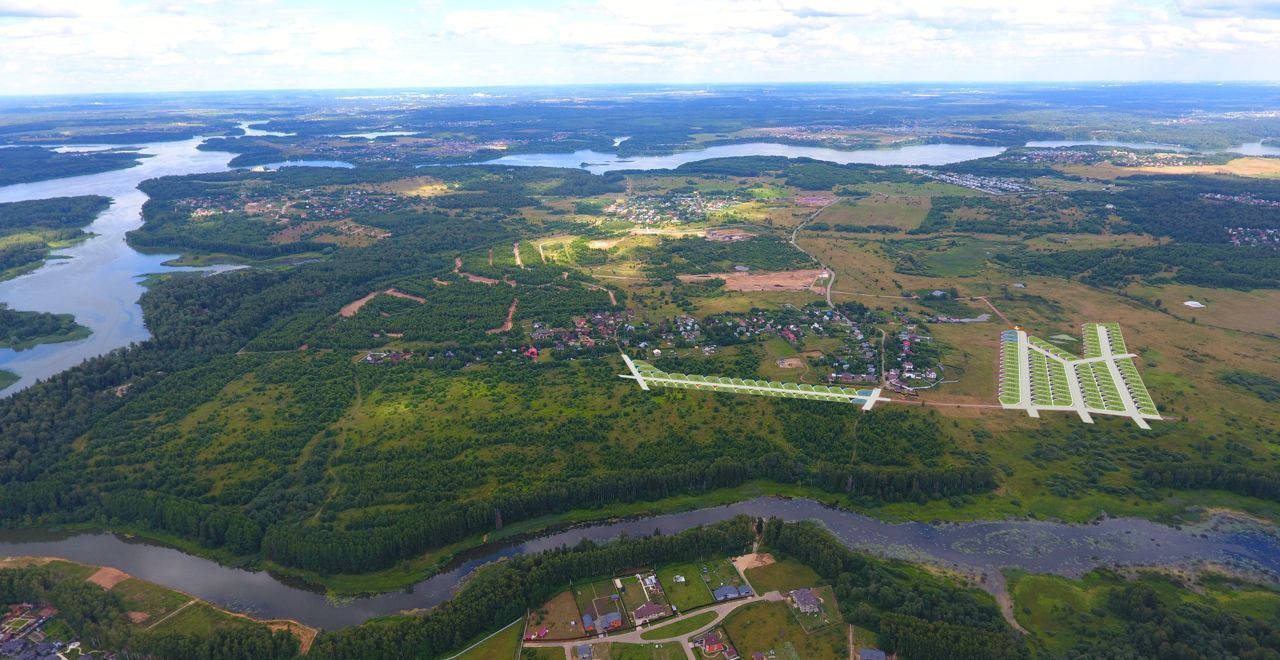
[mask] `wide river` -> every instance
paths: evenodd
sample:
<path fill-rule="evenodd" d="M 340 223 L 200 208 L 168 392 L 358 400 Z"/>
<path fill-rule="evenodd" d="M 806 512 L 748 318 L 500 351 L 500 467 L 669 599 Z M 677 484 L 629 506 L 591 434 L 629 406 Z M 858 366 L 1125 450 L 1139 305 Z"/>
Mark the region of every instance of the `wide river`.
<path fill-rule="evenodd" d="M 832 532 L 848 547 L 880 555 L 934 564 L 980 576 L 990 591 L 1003 589 L 1002 567 L 1018 567 L 1034 572 L 1078 576 L 1097 566 L 1182 566 L 1205 560 L 1274 580 L 1280 575 L 1280 538 L 1275 529 L 1221 516 L 1182 530 L 1141 519 L 1115 518 L 1083 526 L 1028 520 L 937 525 L 921 523 L 888 524 L 859 514 L 829 508 L 811 500 L 763 497 L 726 506 L 580 527 L 483 546 L 459 558 L 444 571 L 403 591 L 340 602 L 329 601 L 323 594 L 283 582 L 266 573 L 231 568 L 175 550 L 102 533 L 85 533 L 62 537 L 46 532 L 0 532 L 0 555 L 52 556 L 114 567 L 141 578 L 183 591 L 227 608 L 264 618 L 291 618 L 307 624 L 331 629 L 357 624 L 373 617 L 437 605 L 451 596 L 469 573 L 482 565 L 504 557 L 571 546 L 584 539 L 603 541 L 625 534 L 634 537 L 660 532 L 670 534 L 744 514 L 756 517 L 778 517 L 788 521 L 815 520 Z"/>

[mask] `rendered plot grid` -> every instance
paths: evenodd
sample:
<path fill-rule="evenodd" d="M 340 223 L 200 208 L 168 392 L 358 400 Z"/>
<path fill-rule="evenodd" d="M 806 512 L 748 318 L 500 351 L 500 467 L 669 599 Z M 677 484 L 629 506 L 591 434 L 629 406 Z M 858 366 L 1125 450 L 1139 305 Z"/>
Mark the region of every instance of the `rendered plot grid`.
<path fill-rule="evenodd" d="M 861 389 L 799 383 L 673 373 L 667 373 L 642 360 L 633 360 L 624 353 L 623 358 L 630 372 L 619 377 L 636 380 L 643 390 L 660 387 L 763 396 L 852 403 L 869 411 L 877 401 L 889 401 L 881 395 L 881 388 Z"/>
<path fill-rule="evenodd" d="M 1129 353 L 1119 326 L 1114 323 L 1087 323 L 1082 326 L 1084 357 L 1077 357 L 1048 342 L 1019 330 L 1002 331 L 999 364 L 999 401 L 1003 408 L 1025 410 L 1033 417 L 1038 417 L 1041 410 L 1075 411 L 1085 423 L 1092 423 L 1092 415 L 1128 416 L 1141 428 L 1148 429 L 1147 420 L 1162 419 Z"/>

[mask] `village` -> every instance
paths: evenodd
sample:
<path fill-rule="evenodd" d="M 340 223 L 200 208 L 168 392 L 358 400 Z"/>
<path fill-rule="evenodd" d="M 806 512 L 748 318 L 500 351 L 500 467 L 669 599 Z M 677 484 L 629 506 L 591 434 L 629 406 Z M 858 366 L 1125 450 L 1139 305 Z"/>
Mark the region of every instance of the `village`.
<path fill-rule="evenodd" d="M 79 643 L 69 639 L 70 630 L 56 618 L 59 613 L 57 609 L 47 604 L 23 602 L 9 605 L 0 620 L 0 658 L 11 658 L 17 660 L 66 660 L 70 657 L 80 657 Z"/>
<path fill-rule="evenodd" d="M 611 657 L 612 645 L 651 644 L 657 648 L 684 647 L 689 656 L 705 660 L 763 659 L 782 657 L 805 657 L 798 652 L 819 639 L 845 639 L 844 622 L 832 586 L 811 584 L 792 561 L 777 562 L 770 554 L 752 554 L 743 556 L 666 565 L 573 584 L 524 618 L 522 639 L 523 649 L 563 650 L 572 660 L 598 660 Z M 780 634 L 766 638 L 751 634 L 752 622 L 757 615 L 766 615 Z M 885 653 L 865 642 L 855 645 L 859 660 L 885 660 Z M 763 593 L 752 586 L 754 580 L 770 588 Z"/>
<path fill-rule="evenodd" d="M 654 196 L 636 196 L 618 200 L 603 210 L 611 216 L 642 225 L 654 225 L 672 223 L 678 224 L 704 221 L 713 213 L 727 209 L 740 201 L 733 193 L 716 194 L 695 192 L 689 193 L 671 193 Z"/>
<path fill-rule="evenodd" d="M 969 174 L 963 174 L 916 168 L 906 168 L 907 172 L 946 183 L 994 195 L 1016 194 L 1038 192 L 1038 188 L 1029 184 L 1025 180 L 1007 177 L 984 176 Z"/>
<path fill-rule="evenodd" d="M 241 213 L 279 223 L 286 223 L 293 220 L 337 220 L 359 215 L 388 213 L 412 208 L 412 201 L 403 196 L 355 188 L 341 188 L 334 190 L 301 189 L 295 192 L 265 195 L 253 194 L 242 187 L 237 195 L 217 197 L 209 195 L 184 199 L 177 201 L 178 208 L 190 210 L 192 217 L 197 219 L 223 214 Z"/>

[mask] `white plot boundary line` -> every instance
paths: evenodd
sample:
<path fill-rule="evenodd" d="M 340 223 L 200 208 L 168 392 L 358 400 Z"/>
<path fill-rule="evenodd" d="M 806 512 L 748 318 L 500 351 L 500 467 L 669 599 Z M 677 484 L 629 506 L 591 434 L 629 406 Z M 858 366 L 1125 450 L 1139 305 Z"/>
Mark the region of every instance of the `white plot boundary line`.
<path fill-rule="evenodd" d="M 623 352 L 622 356 L 630 372 L 618 377 L 635 380 L 644 390 L 650 390 L 650 385 L 667 386 L 687 386 L 693 389 L 732 393 L 776 395 L 791 398 L 826 400 L 859 404 L 863 410 L 871 410 L 876 402 L 886 402 L 891 400 L 881 395 L 882 389 L 878 387 L 871 390 L 866 394 L 851 394 L 840 392 L 825 392 L 813 390 L 790 389 L 780 385 L 750 385 L 743 383 L 723 383 L 685 378 L 673 378 L 667 373 L 662 376 L 642 375 L 630 357 Z"/>
<path fill-rule="evenodd" d="M 1094 331 L 1102 355 L 1077 359 L 1065 359 L 1056 353 L 1030 343 L 1028 334 L 1020 329 L 1015 332 L 1018 350 L 1019 401 L 1014 404 L 1000 402 L 1004 409 L 1024 410 L 1032 417 L 1039 417 L 1039 411 L 1073 411 L 1086 423 L 1093 423 L 1092 415 L 1101 415 L 1129 417 L 1142 429 L 1149 431 L 1150 427 L 1146 420 L 1161 420 L 1161 415 L 1141 412 L 1129 390 L 1129 382 L 1120 371 L 1117 361 L 1137 357 L 1131 353 L 1112 353 L 1109 332 L 1105 324 L 1098 323 L 1085 325 L 1085 332 Z M 1031 394 L 1032 372 L 1029 355 L 1033 351 L 1063 366 L 1071 401 L 1070 405 L 1041 405 L 1035 403 Z M 1074 367 L 1098 362 L 1106 363 L 1116 391 L 1124 408 L 1120 411 L 1090 406 L 1085 402 L 1079 377 Z"/>

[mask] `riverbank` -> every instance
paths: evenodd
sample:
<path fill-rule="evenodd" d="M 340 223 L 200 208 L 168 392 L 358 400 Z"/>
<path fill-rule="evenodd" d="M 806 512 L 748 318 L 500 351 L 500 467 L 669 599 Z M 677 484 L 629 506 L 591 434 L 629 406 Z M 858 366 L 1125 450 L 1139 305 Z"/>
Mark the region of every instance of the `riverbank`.
<path fill-rule="evenodd" d="M 208 548 L 180 537 L 135 526 L 82 524 L 54 528 L 59 534 L 109 532 L 140 539 L 236 569 L 263 571 L 284 583 L 325 595 L 336 603 L 409 589 L 496 548 L 518 546 L 522 541 L 583 528 L 745 504 L 762 497 L 786 498 L 821 503 L 832 511 L 865 517 L 884 525 L 928 524 L 954 527 L 968 525 L 999 525 L 1007 523 L 1083 526 L 1105 518 L 1130 517 L 1165 526 L 1195 525 L 1217 518 L 1276 528 L 1275 518 L 1245 509 L 1247 499 L 1227 493 L 1207 492 L 1193 502 L 1171 497 L 1151 506 L 1128 511 L 1123 507 L 1072 508 L 1073 517 L 1057 519 L 1020 510 L 994 510 L 980 501 L 958 507 L 942 502 L 872 507 L 855 506 L 847 497 L 815 488 L 755 480 L 739 487 L 652 501 L 614 504 L 595 509 L 577 509 L 508 524 L 498 531 L 473 536 L 400 562 L 388 569 L 358 574 L 323 574 L 281 565 L 258 556 L 235 555 L 220 548 Z"/>
<path fill-rule="evenodd" d="M 128 613 L 130 622 L 139 629 L 148 631 L 161 629 L 177 633 L 206 633 L 224 628 L 233 628 L 244 624 L 261 625 L 272 631 L 284 630 L 297 638 L 302 655 L 308 652 L 320 630 L 290 619 L 258 619 L 242 613 L 229 611 L 182 591 L 137 578 L 117 569 L 46 556 L 0 557 L 0 570 L 39 567 L 49 567 L 70 579 L 81 579 L 118 594 L 130 609 Z"/>

